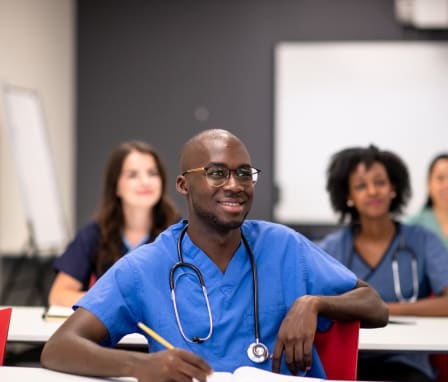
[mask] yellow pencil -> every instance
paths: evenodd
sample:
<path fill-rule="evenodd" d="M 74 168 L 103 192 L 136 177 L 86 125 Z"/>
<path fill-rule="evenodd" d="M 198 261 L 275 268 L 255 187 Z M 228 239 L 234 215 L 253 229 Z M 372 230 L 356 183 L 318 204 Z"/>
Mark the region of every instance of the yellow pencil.
<path fill-rule="evenodd" d="M 137 322 L 137 326 L 155 340 L 157 341 L 168 349 L 174 349 L 174 346 L 150 328 L 141 322 Z"/>

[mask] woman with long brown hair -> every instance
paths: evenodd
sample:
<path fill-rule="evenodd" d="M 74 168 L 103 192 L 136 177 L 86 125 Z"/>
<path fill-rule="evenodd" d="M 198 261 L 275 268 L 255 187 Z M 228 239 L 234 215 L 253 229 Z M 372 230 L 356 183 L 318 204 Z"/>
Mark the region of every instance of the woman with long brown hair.
<path fill-rule="evenodd" d="M 49 304 L 72 306 L 85 292 L 94 280 L 98 279 L 120 258 L 132 249 L 140 245 L 154 241 L 160 232 L 178 220 L 179 214 L 167 195 L 166 188 L 167 177 L 165 168 L 158 153 L 147 143 L 140 141 L 129 141 L 121 144 L 113 150 L 106 167 L 101 202 L 95 218 L 81 229 L 62 255 L 55 260 L 54 268 L 58 272 L 49 294 Z"/>

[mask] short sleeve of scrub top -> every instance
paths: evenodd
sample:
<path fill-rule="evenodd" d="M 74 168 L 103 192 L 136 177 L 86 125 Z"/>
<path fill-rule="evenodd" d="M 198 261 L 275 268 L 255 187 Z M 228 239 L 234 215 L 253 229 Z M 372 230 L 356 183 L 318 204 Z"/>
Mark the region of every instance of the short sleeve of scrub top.
<path fill-rule="evenodd" d="M 88 288 L 91 275 L 95 268 L 95 264 L 100 238 L 100 233 L 98 225 L 94 222 L 91 222 L 80 229 L 72 242 L 68 246 L 62 255 L 56 258 L 53 264 L 55 270 L 66 273 L 78 280 L 83 284 L 83 290 L 87 290 Z"/>

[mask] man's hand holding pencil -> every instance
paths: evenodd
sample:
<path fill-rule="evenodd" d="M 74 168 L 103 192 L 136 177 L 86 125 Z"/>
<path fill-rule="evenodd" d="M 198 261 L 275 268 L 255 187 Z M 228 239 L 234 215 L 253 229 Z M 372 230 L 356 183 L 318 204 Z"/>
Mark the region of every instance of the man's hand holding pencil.
<path fill-rule="evenodd" d="M 206 382 L 208 376 L 212 374 L 212 369 L 207 362 L 197 355 L 189 351 L 175 347 L 169 342 L 142 322 L 138 322 L 137 325 L 140 329 L 152 338 L 167 348 L 170 354 L 164 351 L 155 353 L 152 353 L 152 357 L 157 357 L 156 370 L 152 370 L 152 381 L 164 381 L 189 382 L 193 381 Z M 139 382 L 146 380 L 147 376 L 142 376 L 142 379 L 138 378 Z"/>

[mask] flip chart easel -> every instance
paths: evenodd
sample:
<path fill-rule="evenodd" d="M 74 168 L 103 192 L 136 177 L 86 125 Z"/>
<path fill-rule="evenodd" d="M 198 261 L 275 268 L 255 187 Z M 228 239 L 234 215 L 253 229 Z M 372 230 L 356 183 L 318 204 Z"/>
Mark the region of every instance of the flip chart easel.
<path fill-rule="evenodd" d="M 19 186 L 24 206 L 28 231 L 27 248 L 22 257 L 22 261 L 17 261 L 17 266 L 12 269 L 3 291 L 8 293 L 26 257 L 38 258 L 51 256 L 60 253 L 67 243 L 69 235 L 63 209 L 52 157 L 50 152 L 43 109 L 39 95 L 33 90 L 10 85 L 3 85 L 2 90 L 5 129 L 12 149 Z M 38 280 L 40 275 L 36 274 Z"/>

